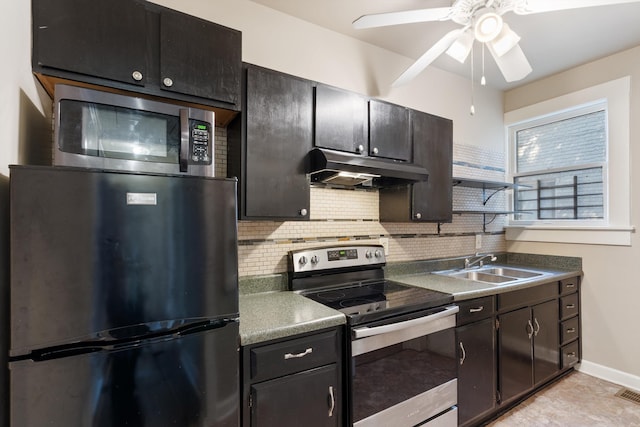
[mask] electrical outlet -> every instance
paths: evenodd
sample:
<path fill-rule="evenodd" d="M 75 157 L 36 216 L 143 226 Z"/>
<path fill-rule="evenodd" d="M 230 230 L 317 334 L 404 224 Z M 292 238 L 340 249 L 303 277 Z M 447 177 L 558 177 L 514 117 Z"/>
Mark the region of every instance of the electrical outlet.
<path fill-rule="evenodd" d="M 389 239 L 387 238 L 380 238 L 379 240 L 379 244 L 383 246 L 384 250 L 385 256 L 389 255 Z"/>
<path fill-rule="evenodd" d="M 477 250 L 482 248 L 482 234 L 476 234 L 475 237 L 475 249 Z"/>

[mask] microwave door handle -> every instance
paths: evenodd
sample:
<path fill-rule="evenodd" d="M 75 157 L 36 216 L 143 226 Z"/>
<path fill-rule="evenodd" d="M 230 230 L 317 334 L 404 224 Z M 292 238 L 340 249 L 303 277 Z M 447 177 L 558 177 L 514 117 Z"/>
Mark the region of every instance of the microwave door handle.
<path fill-rule="evenodd" d="M 180 140 L 179 163 L 179 172 L 188 172 L 189 150 L 190 137 L 189 120 L 189 109 L 179 109 L 180 129 Z"/>
<path fill-rule="evenodd" d="M 376 327 L 363 327 L 352 330 L 355 339 L 372 336 L 398 331 L 412 326 L 423 325 L 459 312 L 459 307 L 456 305 L 446 307 L 444 310 L 434 314 L 409 320 Z"/>

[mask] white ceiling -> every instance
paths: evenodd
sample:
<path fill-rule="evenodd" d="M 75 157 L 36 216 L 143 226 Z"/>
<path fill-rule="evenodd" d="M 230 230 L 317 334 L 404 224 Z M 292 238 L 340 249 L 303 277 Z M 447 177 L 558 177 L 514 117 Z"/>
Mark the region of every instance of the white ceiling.
<path fill-rule="evenodd" d="M 526 79 L 507 84 L 487 51 L 485 66 L 488 85 L 503 90 L 515 87 L 602 57 L 636 46 L 640 45 L 640 0 L 636 3 L 584 8 L 521 16 L 510 12 L 504 16 L 505 20 L 514 31 L 521 36 L 520 45 L 534 70 Z M 362 15 L 368 14 L 451 6 L 452 0 L 251 0 L 258 3 L 315 24 L 414 59 L 419 57 L 447 32 L 460 26 L 451 22 L 431 22 L 358 30 L 352 29 L 352 22 Z M 461 64 L 443 54 L 431 65 L 470 78 L 470 61 Z M 481 50 L 477 43 L 474 51 L 477 79 L 481 61 Z"/>

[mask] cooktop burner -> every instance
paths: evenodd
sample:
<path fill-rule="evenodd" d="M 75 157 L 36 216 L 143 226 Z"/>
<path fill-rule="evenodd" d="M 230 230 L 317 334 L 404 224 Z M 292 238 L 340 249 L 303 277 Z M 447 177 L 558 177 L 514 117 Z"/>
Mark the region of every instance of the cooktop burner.
<path fill-rule="evenodd" d="M 415 310 L 434 307 L 446 304 L 453 300 L 453 296 L 449 294 L 422 288 L 406 285 L 388 280 L 373 280 L 347 284 L 342 287 L 335 289 L 314 291 L 310 290 L 302 292 L 304 296 L 342 312 L 350 318 L 350 323 L 359 322 L 389 315 L 394 315 Z"/>

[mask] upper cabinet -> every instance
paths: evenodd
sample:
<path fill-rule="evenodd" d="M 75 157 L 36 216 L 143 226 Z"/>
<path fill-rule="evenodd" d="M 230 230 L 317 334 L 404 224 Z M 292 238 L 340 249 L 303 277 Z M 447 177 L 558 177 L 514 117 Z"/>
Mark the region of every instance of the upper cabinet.
<path fill-rule="evenodd" d="M 308 220 L 310 199 L 309 182 L 306 174 L 308 169 L 308 154 L 312 146 L 313 93 L 311 81 L 255 66 L 247 65 L 246 69 L 243 113 L 235 118 L 228 128 L 228 175 L 239 177 L 239 219 Z"/>
<path fill-rule="evenodd" d="M 413 151 L 413 163 L 425 167 L 429 172 L 428 180 L 405 186 L 380 189 L 380 220 L 391 222 L 420 221 L 431 222 L 452 222 L 452 188 L 453 124 L 451 120 L 414 110 L 411 110 L 411 139 Z"/>
<path fill-rule="evenodd" d="M 409 134 L 409 110 L 405 107 L 388 103 L 373 99 L 369 101 L 369 155 L 373 157 L 378 157 L 406 161 L 411 161 L 411 154 L 412 149 Z"/>
<path fill-rule="evenodd" d="M 366 155 L 368 151 L 368 120 L 367 99 L 361 95 L 325 85 L 319 84 L 315 87 L 314 107 L 315 121 L 314 136 L 315 146 L 325 148 Z"/>
<path fill-rule="evenodd" d="M 33 48 L 32 63 L 33 69 L 50 93 L 56 78 L 80 82 L 233 110 L 240 110 L 241 35 L 239 31 L 147 2 L 132 0 L 33 0 Z"/>

